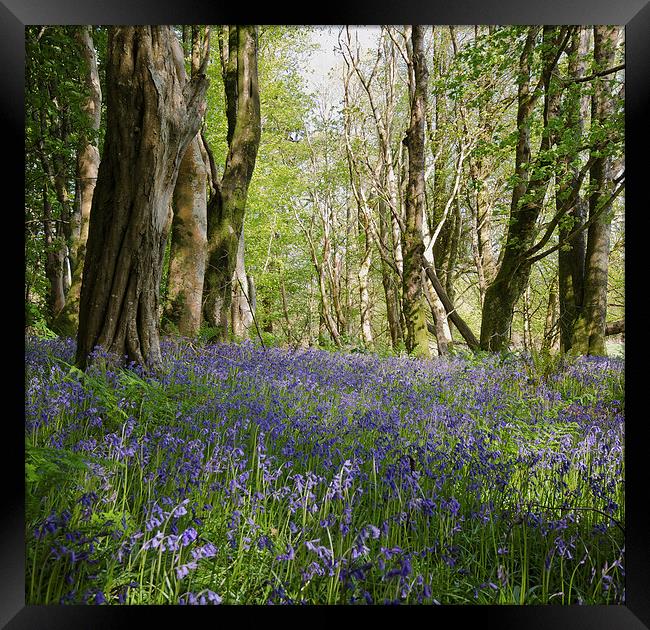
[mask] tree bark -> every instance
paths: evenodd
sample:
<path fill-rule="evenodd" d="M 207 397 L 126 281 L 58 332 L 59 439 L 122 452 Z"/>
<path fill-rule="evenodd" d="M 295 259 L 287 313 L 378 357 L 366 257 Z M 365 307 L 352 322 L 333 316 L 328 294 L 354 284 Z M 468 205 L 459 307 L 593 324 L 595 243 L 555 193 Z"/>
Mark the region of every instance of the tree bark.
<path fill-rule="evenodd" d="M 76 362 L 83 369 L 87 366 L 90 354 L 98 344 L 109 352 L 155 370 L 161 366 L 158 311 L 161 270 L 167 234 L 170 203 L 181 160 L 191 140 L 197 132 L 204 111 L 207 82 L 204 69 L 188 83 L 180 72 L 177 63 L 180 45 L 171 27 L 165 26 L 110 27 L 108 43 L 107 76 L 107 128 L 103 154 L 92 204 L 81 294 Z"/>
<path fill-rule="evenodd" d="M 207 254 L 207 184 L 209 168 L 207 151 L 204 146 L 201 133 L 197 133 L 190 143 L 181 162 L 173 195 L 173 215 L 168 283 L 163 326 L 184 336 L 193 337 L 199 333 L 202 316 L 202 297 Z M 202 44 L 198 25 L 191 26 L 191 78 L 200 71 L 201 49 L 209 47 L 209 34 L 205 33 L 205 40 Z M 184 74 L 184 60 L 180 56 L 176 61 L 180 74 Z"/>
<path fill-rule="evenodd" d="M 82 137 L 77 156 L 77 177 L 76 208 L 71 217 L 70 259 L 72 279 L 66 297 L 66 303 L 55 324 L 57 331 L 64 336 L 73 336 L 77 330 L 79 318 L 79 304 L 91 206 L 100 162 L 97 138 L 100 126 L 102 97 L 97 61 L 97 57 L 92 36 L 92 26 L 81 26 L 76 30 L 75 34 L 85 65 L 84 82 L 88 97 L 82 107 L 88 118 L 89 128 L 93 135 Z"/>
<path fill-rule="evenodd" d="M 567 244 L 558 250 L 560 351 L 567 353 L 571 348 L 575 323 L 582 308 L 584 285 L 584 270 L 586 250 L 586 232 L 582 231 L 570 240 L 566 239 L 570 233 L 584 224 L 587 218 L 588 206 L 587 201 L 577 193 L 575 203 L 567 214 L 568 220 L 559 224 L 559 239 Z M 564 131 L 574 135 L 576 145 L 580 143 L 588 111 L 589 101 L 583 96 L 580 85 L 574 83 L 568 87 L 564 104 L 568 130 Z M 568 71 L 570 80 L 585 76 L 590 29 L 583 27 L 573 35 Z M 562 205 L 571 193 L 571 188 L 582 184 L 578 177 L 578 166 L 570 166 L 577 155 L 568 155 L 562 159 L 559 185 L 556 186 L 556 211 L 560 211 Z"/>
<path fill-rule="evenodd" d="M 607 292 L 611 223 L 611 204 L 609 200 L 614 189 L 614 175 L 612 167 L 612 158 L 598 150 L 590 171 L 590 187 L 593 191 L 589 197 L 589 214 L 590 218 L 598 214 L 598 218 L 589 225 L 586 251 L 583 307 L 576 320 L 571 352 L 578 354 L 606 355 L 605 338 L 607 307 Z M 592 126 L 604 127 L 614 112 L 614 98 L 611 78 L 595 78 L 593 85 L 592 104 Z M 619 26 L 594 26 L 594 58 L 597 70 L 612 67 L 619 33 Z"/>
<path fill-rule="evenodd" d="M 233 279 L 233 287 L 231 309 L 231 326 L 234 338 L 243 339 L 248 337 L 248 332 L 253 324 L 254 311 L 252 305 L 248 279 L 245 269 L 245 263 L 244 254 L 245 250 L 244 237 L 244 233 L 242 229 L 238 246 L 235 269 Z"/>
<path fill-rule="evenodd" d="M 410 124 L 404 141 L 407 147 L 409 159 L 408 180 L 404 231 L 402 235 L 403 267 L 403 309 L 406 325 L 406 348 L 409 353 L 422 358 L 430 358 L 421 271 L 424 261 L 424 248 L 422 229 L 425 190 L 424 173 L 425 162 L 424 157 L 425 119 L 427 79 L 428 75 L 423 44 L 424 28 L 420 25 L 412 25 L 412 53 L 409 61 L 412 68 L 412 90 Z"/>
<path fill-rule="evenodd" d="M 170 329 L 174 328 L 183 336 L 193 337 L 198 334 L 201 323 L 203 286 L 206 262 L 207 234 L 207 173 L 200 146 L 200 137 L 198 133 L 192 140 L 181 162 L 177 180 L 173 195 L 173 215 L 167 297 L 164 319 L 170 322 L 164 326 Z"/>
<path fill-rule="evenodd" d="M 216 192 L 208 206 L 208 260 L 204 286 L 204 318 L 209 325 L 218 329 L 221 341 L 227 340 L 233 289 L 233 281 L 240 238 L 243 227 L 247 195 L 254 168 L 261 135 L 261 124 L 257 61 L 258 26 L 231 26 L 224 28 L 228 35 L 220 38 L 226 97 L 226 111 L 228 123 L 228 142 L 229 150 L 220 189 Z"/>

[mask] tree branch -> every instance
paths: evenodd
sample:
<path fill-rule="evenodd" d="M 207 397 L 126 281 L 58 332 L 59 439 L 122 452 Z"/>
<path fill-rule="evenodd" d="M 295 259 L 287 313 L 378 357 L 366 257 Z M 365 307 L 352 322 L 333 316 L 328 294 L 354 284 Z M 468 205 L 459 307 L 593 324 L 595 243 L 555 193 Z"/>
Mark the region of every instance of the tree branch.
<path fill-rule="evenodd" d="M 589 76 L 580 78 L 570 79 L 563 81 L 564 85 L 568 85 L 574 83 L 578 83 L 587 82 L 600 77 L 615 73 L 621 70 L 625 69 L 625 63 L 616 66 L 593 74 Z"/>
<path fill-rule="evenodd" d="M 606 208 L 616 199 L 625 186 L 623 182 L 590 218 L 582 225 L 568 235 L 565 240 L 560 242 L 554 246 L 535 256 L 522 261 L 532 265 L 534 263 L 559 249 L 565 244 L 571 241 L 580 233 L 586 229 L 597 219 L 598 219 L 604 210 Z"/>
<path fill-rule="evenodd" d="M 449 318 L 454 324 L 463 338 L 466 342 L 471 350 L 475 351 L 479 349 L 479 343 L 475 336 L 467 324 L 460 316 L 442 286 L 433 268 L 430 264 L 426 264 L 423 268 L 427 276 L 431 282 L 446 311 Z"/>

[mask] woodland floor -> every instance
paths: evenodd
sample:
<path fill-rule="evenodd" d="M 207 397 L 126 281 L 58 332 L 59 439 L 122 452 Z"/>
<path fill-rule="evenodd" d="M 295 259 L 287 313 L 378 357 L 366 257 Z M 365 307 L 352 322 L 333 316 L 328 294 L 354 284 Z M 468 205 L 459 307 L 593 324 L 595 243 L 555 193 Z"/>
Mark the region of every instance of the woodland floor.
<path fill-rule="evenodd" d="M 401 357 L 258 348 L 251 343 L 193 346 L 181 341 L 163 341 L 164 373 L 154 379 L 134 369 L 112 369 L 100 359 L 84 374 L 73 367 L 74 341 L 26 339 L 26 603 L 162 604 L 209 603 L 438 603 L 595 604 L 624 602 L 624 359 L 557 359 L 507 354 L 419 361 Z"/>

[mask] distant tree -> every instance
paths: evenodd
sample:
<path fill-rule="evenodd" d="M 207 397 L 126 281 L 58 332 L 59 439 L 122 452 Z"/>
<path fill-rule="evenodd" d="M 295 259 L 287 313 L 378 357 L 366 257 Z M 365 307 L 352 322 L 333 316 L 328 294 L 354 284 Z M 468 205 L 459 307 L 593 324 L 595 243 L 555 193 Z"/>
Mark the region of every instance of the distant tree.
<path fill-rule="evenodd" d="M 107 68 L 107 126 L 102 158 L 93 199 L 81 293 L 76 361 L 79 367 L 85 368 L 90 354 L 97 345 L 153 369 L 160 366 L 158 301 L 163 256 L 170 220 L 170 206 L 181 160 L 191 140 L 197 133 L 205 107 L 207 55 L 198 72 L 188 83 L 184 76 L 182 50 L 170 26 L 119 26 L 109 28 Z"/>
<path fill-rule="evenodd" d="M 29 262 L 26 280 L 29 287 L 27 298 L 40 312 L 49 325 L 53 326 L 65 307 L 67 293 L 71 280 L 70 269 L 71 265 L 70 251 L 74 248 L 77 205 L 75 199 L 79 200 L 81 189 L 75 185 L 79 137 L 91 137 L 90 121 L 84 109 L 87 104 L 87 94 L 82 77 L 87 73 L 75 34 L 77 27 L 49 26 L 28 26 L 25 32 L 26 63 L 25 72 L 25 144 L 26 188 L 25 192 L 26 214 L 26 257 Z"/>
<path fill-rule="evenodd" d="M 369 344 L 372 336 L 370 321 L 372 287 L 371 276 L 373 248 L 379 253 L 381 279 L 391 344 L 396 350 L 403 345 L 403 332 L 401 307 L 402 259 L 401 228 L 403 224 L 403 201 L 400 194 L 394 146 L 400 142 L 395 140 L 403 130 L 401 117 L 395 115 L 399 95 L 396 58 L 399 54 L 388 27 L 382 27 L 372 57 L 365 61 L 362 57 L 358 40 L 352 36 L 351 28 L 347 26 L 339 32 L 339 42 L 345 63 L 344 82 L 345 105 L 344 116 L 347 161 L 352 195 L 355 199 L 363 245 L 360 252 L 359 279 L 361 332 L 365 346 Z M 368 118 L 372 121 L 371 130 L 366 132 Z M 362 107 L 367 102 L 368 110 Z"/>
<path fill-rule="evenodd" d="M 74 336 L 77 330 L 79 313 L 79 304 L 92 200 L 96 183 L 100 160 L 99 147 L 99 134 L 101 118 L 102 95 L 97 60 L 97 53 L 94 45 L 91 26 L 75 27 L 74 33 L 83 62 L 84 72 L 83 79 L 86 95 L 81 108 L 88 119 L 86 128 L 82 127 L 77 156 L 75 205 L 71 216 L 69 255 L 71 263 L 71 284 L 66 296 L 65 306 L 60 312 L 54 325 L 55 329 L 60 333 L 67 336 Z"/>
<path fill-rule="evenodd" d="M 373 344 L 373 338 L 371 322 L 372 307 L 371 309 L 369 274 L 372 262 L 373 236 L 370 216 L 371 212 L 368 193 L 360 171 L 358 160 L 355 155 L 352 145 L 352 116 L 350 80 L 355 70 L 359 72 L 357 63 L 358 59 L 345 57 L 346 69 L 344 76 L 344 133 L 350 184 L 357 209 L 357 220 L 360 237 L 363 241 L 360 256 L 360 263 L 358 272 L 359 292 L 360 327 L 362 342 L 366 348 L 371 348 Z M 346 29 L 347 39 L 347 50 L 350 55 L 350 31 Z"/>
<path fill-rule="evenodd" d="M 588 116 L 589 98 L 583 91 L 583 84 L 574 82 L 568 86 L 565 95 L 564 104 L 567 127 L 565 134 L 573 140 L 576 146 L 576 150 L 562 158 L 560 165 L 560 171 L 556 176 L 556 206 L 558 210 L 568 196 L 573 195 L 575 200 L 565 220 L 559 224 L 559 239 L 565 243 L 558 252 L 560 349 L 564 352 L 569 351 L 573 342 L 573 336 L 575 321 L 582 307 L 586 245 L 586 231 L 582 230 L 569 239 L 571 232 L 583 226 L 587 220 L 588 202 L 579 192 L 581 181 L 579 177 L 579 162 L 577 158 L 577 146 L 583 142 L 583 135 Z M 589 46 L 590 29 L 584 26 L 574 33 L 569 52 L 568 77 L 570 81 L 579 80 L 585 76 Z M 578 186 L 578 192 L 571 189 Z"/>

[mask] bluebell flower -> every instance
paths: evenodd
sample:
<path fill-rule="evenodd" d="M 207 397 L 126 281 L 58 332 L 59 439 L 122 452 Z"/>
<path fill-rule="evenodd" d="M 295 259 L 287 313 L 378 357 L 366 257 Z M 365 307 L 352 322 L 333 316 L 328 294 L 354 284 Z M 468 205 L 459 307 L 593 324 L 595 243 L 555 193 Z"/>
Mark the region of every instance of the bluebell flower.
<path fill-rule="evenodd" d="M 185 530 L 181 535 L 182 546 L 187 546 L 196 539 L 198 535 L 196 530 L 191 527 Z"/>
<path fill-rule="evenodd" d="M 285 554 L 278 555 L 275 560 L 282 561 L 289 561 L 294 560 L 295 556 L 295 551 L 293 547 L 289 544 L 286 549 Z"/>
<path fill-rule="evenodd" d="M 179 580 L 183 578 L 189 574 L 190 570 L 196 569 L 198 565 L 195 561 L 191 561 L 176 568 L 176 575 Z"/>

